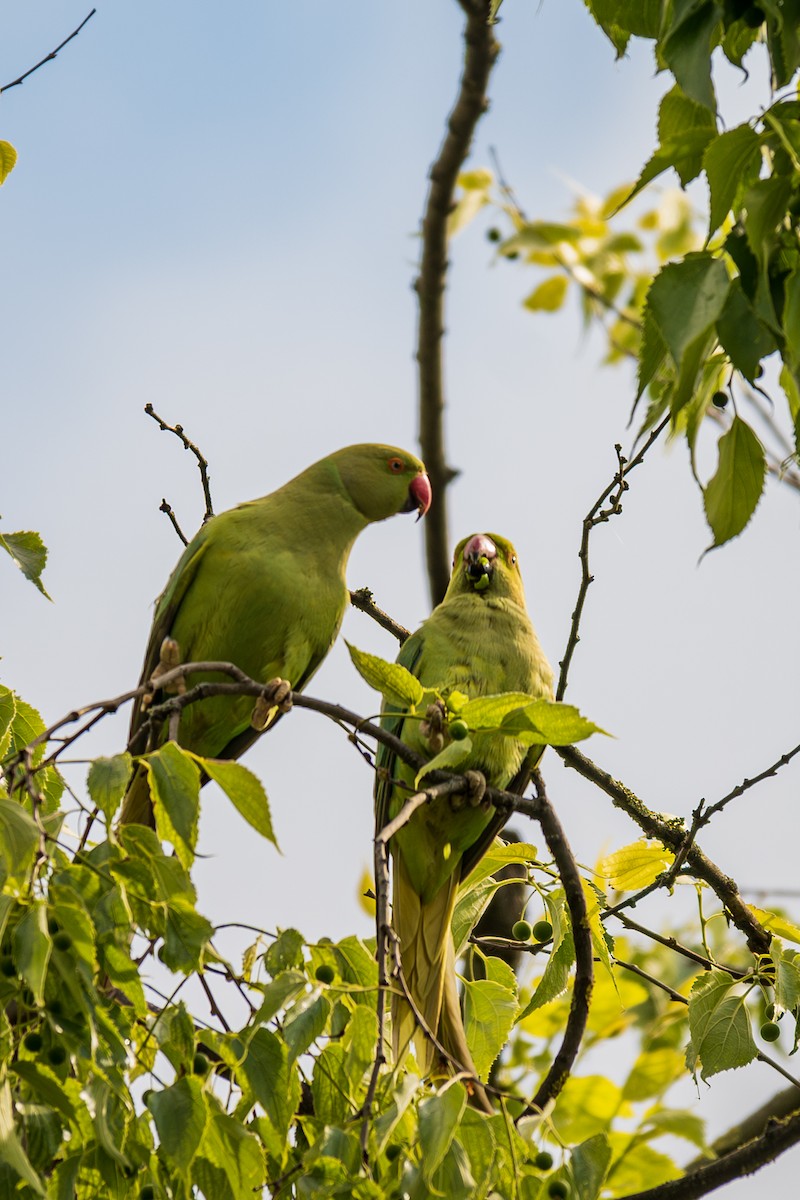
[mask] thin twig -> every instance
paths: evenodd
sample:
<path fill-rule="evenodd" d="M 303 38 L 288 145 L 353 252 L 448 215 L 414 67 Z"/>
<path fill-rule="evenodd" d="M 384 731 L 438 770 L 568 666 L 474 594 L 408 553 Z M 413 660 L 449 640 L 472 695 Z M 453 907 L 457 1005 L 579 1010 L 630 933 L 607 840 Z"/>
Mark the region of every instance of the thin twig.
<path fill-rule="evenodd" d="M 447 220 L 452 207 L 457 178 L 467 157 L 477 123 L 488 106 L 487 89 L 491 70 L 500 50 L 489 21 L 489 0 L 458 0 L 466 15 L 464 65 L 456 101 L 450 114 L 446 135 L 429 173 L 430 183 L 422 225 L 422 251 L 419 274 L 415 284 L 419 305 L 417 356 L 419 371 L 419 434 L 421 448 L 436 499 L 425 523 L 426 557 L 432 603 L 440 603 L 449 582 L 450 551 L 447 527 L 446 489 L 455 474 L 446 461 L 444 438 L 444 396 L 442 350 L 444 331 L 444 294 L 447 271 Z"/>
<path fill-rule="evenodd" d="M 20 85 L 33 73 L 48 62 L 54 60 L 59 52 L 74 38 L 76 37 L 95 13 L 97 9 L 93 8 L 76 29 L 52 51 L 35 65 L 16 79 L 0 88 L 0 94 L 16 86 Z"/>
<path fill-rule="evenodd" d="M 638 976 L 668 994 L 673 1001 L 684 1005 L 688 1005 L 688 999 L 671 987 L 652 975 L 648 973 L 635 964 L 620 959 L 615 956 L 613 960 L 614 964 Z"/>
<path fill-rule="evenodd" d="M 375 604 L 372 592 L 367 586 L 350 592 L 350 602 L 352 606 L 368 615 L 385 630 L 394 636 L 398 641 L 402 645 L 410 635 L 410 631 L 398 623 L 387 613 Z"/>
<path fill-rule="evenodd" d="M 179 538 L 185 547 L 188 545 L 188 540 L 184 534 L 178 522 L 173 510 L 165 498 L 163 498 L 158 510 L 165 513 L 170 520 Z"/>
<path fill-rule="evenodd" d="M 746 778 L 738 785 L 714 804 L 704 809 L 701 825 L 705 825 L 710 821 L 711 817 L 723 809 L 729 802 L 745 793 L 749 789 L 768 778 L 774 777 L 782 767 L 786 766 L 790 761 L 800 753 L 800 743 L 793 748 L 779 757 L 775 762 L 752 778 Z"/>
<path fill-rule="evenodd" d="M 617 912 L 609 910 L 600 914 L 602 920 L 612 914 L 627 928 L 635 931 L 669 949 L 689 960 L 707 969 L 718 969 L 723 970 L 733 978 L 740 979 L 746 976 L 747 972 L 721 964 L 681 944 L 673 937 L 664 936 L 642 925 L 625 915 Z"/>
<path fill-rule="evenodd" d="M 617 472 L 584 518 L 579 555 L 581 566 L 581 580 L 564 655 L 560 663 L 560 672 L 555 699 L 562 700 L 566 691 L 568 674 L 574 652 L 580 639 L 579 629 L 587 593 L 594 578 L 591 574 L 589 566 L 589 542 L 592 530 L 599 524 L 604 523 L 622 511 L 621 497 L 628 488 L 627 477 L 643 460 L 647 452 L 668 425 L 671 418 L 669 413 L 653 430 L 630 462 L 622 455 L 619 443 L 615 448 L 618 460 Z"/>
<path fill-rule="evenodd" d="M 593 954 L 591 934 L 582 882 L 577 865 L 560 822 L 547 796 L 543 779 L 537 768 L 532 775 L 536 793 L 535 801 L 538 821 L 562 881 L 573 934 L 576 970 L 569 1012 L 562 1042 L 548 1072 L 533 1098 L 521 1113 L 519 1117 L 542 1111 L 560 1093 L 568 1078 L 580 1048 L 586 1027 L 593 984 Z M 525 811 L 521 800 L 518 811 Z"/>
<path fill-rule="evenodd" d="M 645 806 L 633 792 L 600 768 L 573 746 L 555 747 L 556 751 L 566 764 L 599 787 L 610 797 L 614 805 L 626 813 L 651 837 L 656 838 L 675 853 L 679 851 L 685 836 L 685 830 L 678 820 L 667 821 Z M 723 873 L 695 844 L 687 852 L 687 863 L 692 875 L 708 883 L 723 904 L 735 925 L 745 936 L 749 947 L 755 955 L 768 953 L 772 936 L 758 921 L 742 899 L 735 881 Z"/>
<path fill-rule="evenodd" d="M 178 424 L 171 426 L 167 423 L 155 412 L 152 403 L 147 403 L 143 410 L 158 423 L 160 430 L 170 432 L 179 438 L 185 449 L 191 452 L 196 459 L 201 478 L 205 505 L 203 524 L 213 515 L 213 509 L 210 488 L 210 481 L 208 473 L 208 463 L 198 447 L 186 436 L 182 425 Z M 166 502 L 162 501 L 161 511 L 164 511 L 163 506 Z"/>

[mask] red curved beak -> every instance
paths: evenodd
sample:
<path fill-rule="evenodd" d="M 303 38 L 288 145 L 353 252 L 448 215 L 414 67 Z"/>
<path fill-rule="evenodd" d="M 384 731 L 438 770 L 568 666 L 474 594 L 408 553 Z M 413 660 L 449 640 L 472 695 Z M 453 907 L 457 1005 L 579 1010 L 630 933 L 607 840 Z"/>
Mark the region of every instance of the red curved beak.
<path fill-rule="evenodd" d="M 417 520 L 421 519 L 429 510 L 432 500 L 432 490 L 428 475 L 423 472 L 414 477 L 409 487 L 409 511 L 416 507 L 418 515 Z"/>

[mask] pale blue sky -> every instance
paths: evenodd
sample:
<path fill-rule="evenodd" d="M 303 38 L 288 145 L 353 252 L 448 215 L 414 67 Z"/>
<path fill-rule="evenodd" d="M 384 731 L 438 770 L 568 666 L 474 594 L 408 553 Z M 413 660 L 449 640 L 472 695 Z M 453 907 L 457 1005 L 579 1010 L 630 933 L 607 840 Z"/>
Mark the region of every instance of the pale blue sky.
<path fill-rule="evenodd" d="M 38 528 L 52 554 L 45 578 L 53 606 L 0 561 L 0 650 L 3 680 L 54 719 L 75 705 L 123 691 L 137 681 L 153 601 L 180 550 L 158 504 L 165 494 L 190 532 L 202 516 L 202 499 L 193 463 L 141 410 L 148 400 L 170 421 L 180 421 L 209 457 L 216 509 L 266 492 L 333 448 L 366 439 L 416 446 L 413 276 L 427 168 L 439 144 L 459 65 L 461 13 L 454 0 L 241 2 L 231 5 L 107 2 L 58 59 L 0 98 L 0 135 L 17 145 L 20 163 L 0 193 L 2 235 L 2 529 Z M 632 482 L 622 518 L 595 534 L 591 593 L 568 697 L 617 737 L 586 748 L 658 809 L 683 815 L 764 767 L 796 742 L 798 497 L 771 486 L 745 536 L 696 565 L 709 539 L 684 449 L 656 452 Z M 562 654 L 577 586 L 580 520 L 614 469 L 614 441 L 630 442 L 625 427 L 633 393 L 630 374 L 599 368 L 600 342 L 583 339 L 576 313 L 534 318 L 519 306 L 535 280 L 521 265 L 493 265 L 483 218 L 454 242 L 446 350 L 450 459 L 463 473 L 451 493 L 452 540 L 476 529 L 496 529 L 518 543 L 533 618 L 554 665 Z M 506 0 L 498 33 L 504 48 L 471 164 L 486 165 L 492 144 L 528 213 L 557 219 L 570 203 L 566 177 L 599 194 L 634 176 L 653 147 L 656 106 L 666 87 L 645 47 L 620 63 L 578 0 Z M 200 907 L 215 919 L 299 927 L 308 938 L 370 932 L 355 896 L 357 877 L 370 860 L 371 788 L 368 772 L 330 724 L 298 711 L 247 757 L 268 788 L 284 858 L 248 834 L 219 796 L 205 795 Z M 794 886 L 797 876 L 796 769 L 736 804 L 703 835 L 703 846 L 746 886 Z M 428 613 L 419 528 L 401 518 L 366 532 L 351 559 L 350 578 L 411 627 Z M 0 18 L 0 84 L 15 78 L 73 29 L 91 7 L 71 0 L 6 3 Z M 547 780 L 576 849 L 586 863 L 636 836 L 600 795 L 550 761 Z M 758 1065 L 702 1089 L 702 1110 L 717 1131 L 779 1083 Z M 372 711 L 377 701 L 355 677 L 340 643 L 313 683 L 311 693 Z M 378 653 L 394 654 L 390 640 L 355 612 L 346 619 L 346 637 Z M 125 719 L 101 728 L 90 751 L 113 752 L 125 742 Z M 728 1188 L 732 1200 L 789 1177 L 784 1163 L 756 1181 Z M 732 79 L 725 91 L 729 114 L 741 104 Z"/>

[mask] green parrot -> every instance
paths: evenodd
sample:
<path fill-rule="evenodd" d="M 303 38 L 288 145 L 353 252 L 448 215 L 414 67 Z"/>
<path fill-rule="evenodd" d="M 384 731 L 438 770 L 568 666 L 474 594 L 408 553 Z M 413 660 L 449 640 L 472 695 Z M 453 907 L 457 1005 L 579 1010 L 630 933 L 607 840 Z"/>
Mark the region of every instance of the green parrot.
<path fill-rule="evenodd" d="M 477 1074 L 467 1045 L 457 990 L 451 922 L 458 886 L 490 846 L 506 817 L 489 805 L 458 797 L 443 797 L 420 808 L 389 842 L 393 860 L 393 927 L 399 939 L 403 972 L 416 1007 L 447 1052 L 470 1073 Z M 528 617 L 516 552 L 510 541 L 495 534 L 474 534 L 457 545 L 449 587 L 441 604 L 403 645 L 397 660 L 427 687 L 474 696 L 519 692 L 551 699 L 553 674 Z M 502 789 L 535 766 L 542 750 L 491 732 L 475 732 L 469 757 L 459 764 L 458 771 L 480 770 L 490 785 Z M 395 816 L 413 791 L 414 772 L 383 746 L 378 749 L 376 783 L 376 826 L 380 829 Z M 436 1066 L 436 1047 L 418 1030 L 414 1013 L 402 996 L 392 995 L 393 1049 L 397 1062 L 415 1034 L 417 1060 L 424 1075 Z M 439 748 L 447 727 L 444 721 L 407 719 L 386 705 L 382 725 L 426 758 Z M 472 1097 L 477 1106 L 493 1111 L 483 1088 L 475 1087 Z M 406 789 L 393 786 L 393 779 L 404 782 Z"/>
<path fill-rule="evenodd" d="M 304 688 L 330 649 L 338 633 L 349 600 L 345 571 L 354 540 L 368 525 L 406 511 L 425 515 L 431 503 L 431 486 L 423 465 L 414 455 L 389 445 L 361 444 L 342 449 L 317 462 L 271 494 L 212 517 L 187 546 L 157 603 L 141 677 L 145 683 L 170 662 L 230 661 L 257 681 L 285 680 L 292 691 Z M 206 757 L 237 759 L 279 714 L 279 707 L 268 707 L 255 721 L 253 697 L 216 696 L 186 707 L 181 714 L 177 741 L 184 747 Z M 141 764 L 134 770 L 122 808 L 121 822 L 154 825 L 146 767 Z M 133 708 L 129 743 L 138 754 L 168 740 L 166 725 L 146 739 L 136 738 L 147 712 L 139 700 Z M 204 679 L 228 679 L 220 675 L 196 673 L 187 678 L 188 688 Z"/>

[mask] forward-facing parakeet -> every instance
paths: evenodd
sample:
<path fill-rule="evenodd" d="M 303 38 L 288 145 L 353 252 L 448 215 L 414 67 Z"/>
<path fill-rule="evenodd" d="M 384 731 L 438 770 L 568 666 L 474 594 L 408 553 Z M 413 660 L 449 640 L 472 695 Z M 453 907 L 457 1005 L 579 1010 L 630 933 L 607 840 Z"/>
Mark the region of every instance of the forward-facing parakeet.
<path fill-rule="evenodd" d="M 515 549 L 506 539 L 494 534 L 475 534 L 457 545 L 450 582 L 443 601 L 402 647 L 398 659 L 424 686 L 474 697 L 514 691 L 552 699 L 552 672 L 529 619 Z M 471 804 L 464 796 L 440 798 L 420 808 L 389 842 L 393 860 L 393 927 L 399 939 L 402 968 L 412 997 L 424 1020 L 450 1055 L 470 1073 L 476 1074 L 466 1040 L 457 990 L 451 922 L 458 886 L 488 848 L 504 820 L 492 806 Z M 480 770 L 493 787 L 505 789 L 525 766 L 532 768 L 542 751 L 495 732 L 475 732 L 469 757 L 458 765 L 458 771 Z M 377 828 L 381 828 L 398 813 L 413 790 L 414 772 L 383 747 L 378 750 L 376 793 Z M 415 1016 L 404 998 L 392 995 L 394 1058 L 402 1054 L 415 1034 L 416 1055 L 424 1075 L 430 1073 L 435 1064 L 436 1048 L 418 1031 Z M 394 713 L 387 705 L 382 724 L 424 757 L 432 757 L 431 724 Z M 482 1089 L 476 1089 L 473 1101 L 492 1109 Z M 391 778 L 404 782 L 407 788 L 392 787 Z"/>
<path fill-rule="evenodd" d="M 304 688 L 332 646 L 347 608 L 346 566 L 355 539 L 370 524 L 403 512 L 428 512 L 432 491 L 423 465 L 414 455 L 390 445 L 364 444 L 344 448 L 314 464 L 273 493 L 212 517 L 188 544 L 158 601 L 140 680 L 147 682 L 159 666 L 163 639 L 174 639 L 179 662 L 230 661 L 260 683 L 283 678 L 296 692 Z M 237 758 L 276 717 L 273 709 L 258 729 L 252 725 L 253 697 L 216 696 L 186 707 L 181 714 L 177 741 L 203 757 Z M 135 769 L 122 807 L 121 822 L 154 823 L 146 769 L 141 765 Z M 146 714 L 138 701 L 132 713 L 131 738 L 139 731 Z M 151 749 L 167 740 L 166 726 L 160 729 L 138 750 Z M 197 673 L 187 677 L 188 688 L 204 679 L 224 680 L 227 676 Z"/>

